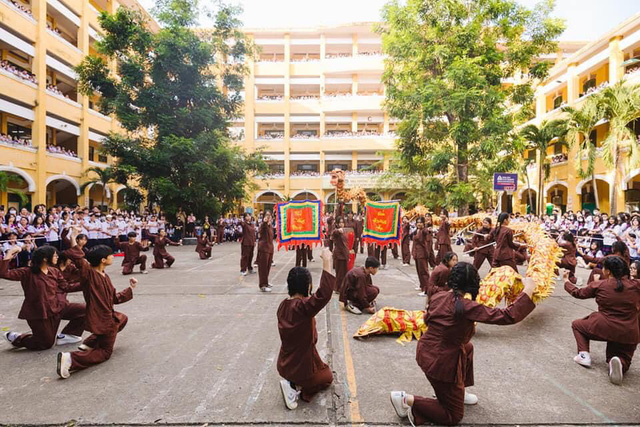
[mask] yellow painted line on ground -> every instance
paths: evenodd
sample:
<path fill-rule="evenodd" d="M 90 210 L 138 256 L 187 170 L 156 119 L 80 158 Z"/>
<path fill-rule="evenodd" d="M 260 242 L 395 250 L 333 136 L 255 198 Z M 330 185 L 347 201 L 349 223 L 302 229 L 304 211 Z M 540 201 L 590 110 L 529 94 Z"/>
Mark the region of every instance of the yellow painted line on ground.
<path fill-rule="evenodd" d="M 338 304 L 341 315 L 342 333 L 346 376 L 350 397 L 349 407 L 352 426 L 358 426 L 363 425 L 364 421 L 360 412 L 357 391 L 357 385 L 353 360 L 350 348 L 349 337 L 347 329 L 347 324 L 345 312 L 339 304 Z"/>

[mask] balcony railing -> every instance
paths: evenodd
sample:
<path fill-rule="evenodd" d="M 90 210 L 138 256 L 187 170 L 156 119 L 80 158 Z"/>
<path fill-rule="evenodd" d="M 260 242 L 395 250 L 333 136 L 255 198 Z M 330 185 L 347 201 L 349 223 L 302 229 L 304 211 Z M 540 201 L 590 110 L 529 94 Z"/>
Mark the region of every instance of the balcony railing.
<path fill-rule="evenodd" d="M 599 85 L 588 89 L 587 91 L 581 94 L 580 95 L 579 99 L 581 100 L 592 95 L 597 93 L 609 86 L 609 82 L 605 81 Z"/>
<path fill-rule="evenodd" d="M 22 82 L 29 84 L 37 88 L 37 80 L 35 75 L 25 70 L 22 70 L 14 66 L 7 61 L 0 61 L 0 73 L 12 78 L 18 79 Z"/>
<path fill-rule="evenodd" d="M 284 139 L 284 132 L 276 134 L 258 135 L 255 140 L 273 141 L 271 140 L 280 140 Z"/>
<path fill-rule="evenodd" d="M 0 134 L 0 145 L 7 146 L 13 148 L 24 149 L 30 151 L 36 151 L 35 147 L 32 146 L 32 139 L 23 139 L 4 134 Z"/>
<path fill-rule="evenodd" d="M 82 52 L 77 46 L 65 39 L 57 29 L 52 29 L 52 28 L 48 26 L 47 28 L 47 32 L 48 32 L 54 36 L 64 44 L 76 51 L 80 53 Z"/>
<path fill-rule="evenodd" d="M 12 0 L 0 0 L 3 3 L 16 10 L 35 23 L 36 22 L 34 18 L 31 10 L 20 4 Z"/>
<path fill-rule="evenodd" d="M 292 135 L 291 138 L 293 140 L 315 140 L 319 139 L 318 135 L 298 134 L 294 134 L 296 135 Z"/>
<path fill-rule="evenodd" d="M 395 138 L 396 135 L 395 132 L 380 133 L 371 131 L 360 131 L 358 132 L 345 131 L 341 132 L 337 132 L 327 133 L 322 138 L 331 139 L 341 139 L 364 138 Z"/>

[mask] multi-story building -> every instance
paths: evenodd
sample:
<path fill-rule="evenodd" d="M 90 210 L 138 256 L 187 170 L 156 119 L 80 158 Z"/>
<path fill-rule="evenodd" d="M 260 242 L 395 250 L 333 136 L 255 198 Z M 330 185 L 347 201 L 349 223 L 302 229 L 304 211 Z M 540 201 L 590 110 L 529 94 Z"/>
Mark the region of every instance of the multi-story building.
<path fill-rule="evenodd" d="M 256 179 L 257 189 L 251 196 L 252 205 L 259 209 L 272 206 L 275 202 L 289 198 L 293 200 L 321 200 L 328 204 L 334 202 L 334 189 L 330 183 L 329 172 L 335 168 L 345 170 L 347 187 L 359 187 L 365 189 L 371 197 L 388 200 L 403 197 L 401 189 L 385 188 L 379 179 L 380 173 L 389 168 L 391 154 L 394 149 L 394 132 L 396 124 L 383 110 L 384 87 L 381 81 L 383 62 L 380 37 L 374 33 L 371 23 L 308 29 L 269 30 L 249 29 L 245 30 L 260 49 L 259 58 L 248 64 L 251 72 L 245 83 L 245 119 L 236 123 L 237 137 L 244 148 L 250 151 L 262 149 L 270 170 L 270 174 Z"/>
<path fill-rule="evenodd" d="M 119 7 L 135 8 L 146 14 L 143 8 L 134 0 L 0 0 L 0 165 L 0 169 L 14 177 L 7 192 L 0 192 L 0 205 L 20 207 L 23 201 L 15 192 L 23 192 L 31 204 L 78 203 L 82 205 L 101 204 L 103 189 L 98 185 L 91 186 L 82 194 L 79 187 L 87 178 L 84 173 L 89 166 L 106 167 L 110 160 L 99 151 L 101 142 L 109 132 L 119 129 L 116 121 L 94 110 L 94 100 L 78 93 L 77 76 L 74 69 L 86 54 L 95 54 L 93 44 L 101 37 L 98 19 L 100 11 L 113 12 Z M 117 204 L 120 187 L 107 188 L 107 198 L 111 207 Z M 158 29 L 156 22 L 149 18 L 151 29 Z"/>
<path fill-rule="evenodd" d="M 640 13 L 625 21 L 597 40 L 587 44 L 572 54 L 567 55 L 552 68 L 548 78 L 536 88 L 535 118 L 526 123 L 538 124 L 557 118 L 565 118 L 561 108 L 566 105 L 580 109 L 587 99 L 607 86 L 623 80 L 628 84 L 640 84 Z M 550 177 L 538 189 L 538 171 L 543 159 L 533 150 L 529 150 L 526 156 L 532 161 L 528 171 L 528 181 L 521 176 L 518 190 L 512 196 L 502 195 L 503 207 L 513 207 L 514 211 L 527 212 L 530 192 L 535 207 L 536 194 L 542 190 L 545 204 L 550 203 L 564 210 L 594 209 L 596 193 L 601 211 L 608 212 L 610 207 L 610 190 L 615 178 L 614 170 L 603 162 L 600 148 L 609 128 L 608 122 L 602 120 L 591 134 L 590 141 L 599 148 L 595 165 L 596 192 L 591 178 L 582 179 L 577 174 L 576 164 L 578 153 L 577 146 L 569 150 L 561 144 L 553 141 L 545 155 L 550 164 Z M 617 179 L 617 205 L 619 210 L 637 208 L 640 203 L 640 170 L 626 167 L 624 176 Z M 636 134 L 640 136 L 640 122 L 632 126 Z M 579 160 L 586 166 L 586 157 Z"/>

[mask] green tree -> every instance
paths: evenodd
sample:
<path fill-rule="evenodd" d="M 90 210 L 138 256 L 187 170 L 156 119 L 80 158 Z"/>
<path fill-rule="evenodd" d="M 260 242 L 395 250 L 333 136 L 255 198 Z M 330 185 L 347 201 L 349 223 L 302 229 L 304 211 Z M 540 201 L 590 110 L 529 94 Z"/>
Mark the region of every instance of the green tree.
<path fill-rule="evenodd" d="M 509 105 L 528 104 L 533 100 L 532 82 L 546 76 L 550 63 L 534 61 L 542 54 L 555 51 L 554 40 L 565 28 L 560 20 L 549 17 L 554 1 L 544 1 L 532 10 L 519 5 L 513 0 L 392 0 L 383 9 L 383 23 L 378 30 L 382 35 L 383 50 L 388 56 L 383 77 L 386 88 L 386 106 L 391 116 L 398 118 L 399 147 L 407 166 L 407 172 L 423 174 L 436 171 L 447 191 L 447 199 L 441 202 L 457 207 L 462 215 L 467 213 L 469 203 L 474 203 L 486 182 L 485 178 L 470 183 L 470 177 L 480 173 L 478 168 L 489 169 L 482 164 L 502 151 L 513 152 L 509 144 L 514 126 Z M 521 83 L 508 85 L 503 81 L 522 71 L 525 77 Z M 490 161 L 502 170 L 499 159 Z"/>
<path fill-rule="evenodd" d="M 602 144 L 602 157 L 606 166 L 614 168 L 614 176 L 613 183 L 610 187 L 610 214 L 618 213 L 617 199 L 618 189 L 625 175 L 625 163 L 630 169 L 640 166 L 640 150 L 638 146 L 638 140 L 631 124 L 640 117 L 640 85 L 628 85 L 621 81 L 602 90 L 597 96 L 597 102 L 601 112 L 601 116 L 609 122 L 609 129 Z"/>
<path fill-rule="evenodd" d="M 91 167 L 85 170 L 84 175 L 90 179 L 80 185 L 80 189 L 83 194 L 86 188 L 96 184 L 102 186 L 101 210 L 105 206 L 105 202 L 107 191 L 107 186 L 112 183 L 116 182 L 116 170 L 112 167 L 103 168 L 97 167 Z M 89 176 L 93 174 L 93 178 Z"/>
<path fill-rule="evenodd" d="M 198 9 L 197 0 L 160 0 L 154 11 L 162 27 L 157 33 L 149 32 L 140 14 L 120 7 L 114 15 L 102 13 L 99 20 L 106 36 L 95 45 L 100 56 L 87 56 L 77 68 L 82 93 L 91 95 L 95 90 L 101 95 L 98 105 L 104 114 L 114 113 L 128 133 L 124 135 L 111 134 L 104 142 L 104 150 L 118 159 L 115 170 L 119 183 L 135 180 L 146 193 L 150 203 L 158 203 L 168 214 L 174 214 L 179 206 L 198 215 L 216 215 L 231 209 L 243 199 L 252 173 L 264 170 L 266 166 L 259 153 L 247 155 L 231 143 L 228 129 L 232 120 L 241 112 L 243 79 L 248 70 L 244 64 L 245 54 L 253 55 L 254 49 L 239 29 L 238 8 L 220 5 L 214 14 L 215 24 L 211 30 L 196 30 Z M 112 72 L 105 58 L 116 61 L 118 77 Z"/>
<path fill-rule="evenodd" d="M 599 198 L 597 190 L 597 185 L 595 177 L 595 165 L 597 157 L 597 147 L 591 140 L 590 136 L 595 129 L 601 118 L 601 116 L 597 98 L 591 97 L 586 100 L 582 108 L 578 109 L 571 107 L 564 107 L 563 111 L 567 113 L 567 133 L 566 138 L 569 148 L 577 147 L 575 162 L 575 166 L 578 176 L 582 179 L 591 178 L 594 191 L 595 203 L 595 207 L 599 210 Z M 583 156 L 587 159 L 586 167 L 583 166 Z"/>
<path fill-rule="evenodd" d="M 547 150 L 554 139 L 559 144 L 566 145 L 564 139 L 566 132 L 566 122 L 563 120 L 553 120 L 551 121 L 544 121 L 538 126 L 534 124 L 528 125 L 521 129 L 520 134 L 528 149 L 535 150 L 539 159 L 538 166 L 538 177 L 537 208 L 537 214 L 541 213 L 543 209 L 544 199 L 544 189 L 545 181 L 549 178 L 550 170 L 550 163 L 547 157 Z"/>
<path fill-rule="evenodd" d="M 20 190 L 15 188 L 10 188 L 11 183 L 23 183 L 23 179 L 13 174 L 11 174 L 0 170 L 0 192 L 7 192 L 11 189 L 11 192 L 17 195 L 21 200 L 22 204 L 27 204 L 29 200 L 25 193 Z"/>

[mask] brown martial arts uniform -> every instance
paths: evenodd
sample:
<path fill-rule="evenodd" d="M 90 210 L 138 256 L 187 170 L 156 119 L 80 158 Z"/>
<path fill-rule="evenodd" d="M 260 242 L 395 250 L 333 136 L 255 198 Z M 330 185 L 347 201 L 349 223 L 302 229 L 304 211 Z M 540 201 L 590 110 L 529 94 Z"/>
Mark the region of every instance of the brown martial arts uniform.
<path fill-rule="evenodd" d="M 327 245 L 332 253 L 333 251 L 333 247 L 332 234 L 333 234 L 335 218 L 333 216 L 329 216 L 326 221 L 327 227 L 326 233 L 327 239 Z"/>
<path fill-rule="evenodd" d="M 398 249 L 398 245 L 397 243 L 393 243 L 391 247 L 391 249 L 392 255 L 394 259 L 398 259 L 399 257 Z"/>
<path fill-rule="evenodd" d="M 273 228 L 271 223 L 267 223 L 263 221 L 260 226 L 259 232 L 258 249 L 257 258 L 259 281 L 259 287 L 261 288 L 266 287 L 269 283 L 269 275 L 273 259 L 274 250 L 273 237 Z"/>
<path fill-rule="evenodd" d="M 488 260 L 490 269 L 493 263 L 494 253 L 494 245 L 478 249 L 477 248 L 490 244 L 493 240 L 492 229 L 484 227 L 476 231 L 479 234 L 474 234 L 471 244 L 474 249 L 475 247 L 473 265 L 478 271 L 480 269 L 485 260 Z M 478 235 L 483 234 L 484 236 Z"/>
<path fill-rule="evenodd" d="M 426 293 L 428 288 L 429 274 L 429 265 L 434 268 L 436 264 L 433 249 L 433 237 L 431 231 L 425 227 L 425 228 L 417 230 L 416 234 L 414 236 L 412 249 L 419 281 L 421 290 Z"/>
<path fill-rule="evenodd" d="M 85 329 L 93 333 L 84 340 L 84 344 L 89 347 L 89 350 L 71 352 L 71 371 L 77 371 L 103 362 L 109 359 L 113 351 L 117 333 L 124 328 L 128 320 L 127 316 L 114 310 L 114 305 L 126 302 L 132 299 L 133 295 L 132 288 L 128 287 L 120 292 L 116 292 L 107 273 L 102 274 L 92 268 L 80 250 L 75 247 L 66 252 L 80 271 L 80 281 L 86 304 L 86 322 Z"/>
<path fill-rule="evenodd" d="M 142 251 L 149 251 L 149 246 L 144 247 L 141 243 L 136 241 L 133 245 L 128 242 L 120 242 L 116 239 L 115 241 L 116 247 L 120 249 L 124 254 L 124 258 L 122 262 L 122 274 L 125 275 L 132 274 L 135 265 L 140 264 L 140 270 L 145 272 L 146 268 L 147 255 L 139 253 Z"/>
<path fill-rule="evenodd" d="M 199 255 L 199 259 L 203 260 L 207 259 L 211 257 L 212 245 L 208 238 L 204 234 L 197 237 L 197 242 L 195 250 Z"/>
<path fill-rule="evenodd" d="M 279 334 L 281 339 L 281 346 L 277 362 L 277 369 L 281 377 L 301 387 L 301 399 L 308 402 L 318 392 L 329 387 L 333 380 L 332 371 L 330 367 L 322 361 L 317 351 L 316 346 L 318 338 L 315 316 L 324 308 L 331 299 L 332 291 L 335 287 L 335 277 L 323 270 L 318 290 L 310 296 L 305 298 L 288 298 L 281 302 L 277 312 Z"/>
<path fill-rule="evenodd" d="M 331 236 L 331 240 L 333 243 L 333 256 L 335 272 L 335 291 L 340 292 L 343 286 L 344 279 L 347 273 L 349 255 L 348 240 L 347 236 L 344 232 L 340 232 L 339 229 L 335 229 Z"/>
<path fill-rule="evenodd" d="M 594 263 L 600 267 L 593 268 L 588 279 L 587 285 L 596 280 L 594 276 L 599 275 L 602 279 L 603 275 L 603 272 L 601 267 L 603 262 L 606 257 L 613 256 L 618 256 L 624 260 L 629 267 L 630 263 L 630 256 L 627 250 L 626 253 L 622 255 L 617 254 L 613 253 L 605 256 L 596 258 L 597 257 L 592 257 L 587 255 L 583 256 L 584 260 L 589 263 Z"/>
<path fill-rule="evenodd" d="M 595 298 L 599 309 L 584 318 L 572 321 L 572 328 L 577 344 L 578 351 L 589 351 L 589 340 L 607 342 L 606 351 L 606 359 L 607 363 L 613 357 L 619 356 L 624 373 L 629 369 L 635 349 L 640 341 L 639 311 L 640 307 L 640 281 L 627 279 L 622 279 L 623 290 L 619 292 L 615 290 L 618 282 L 614 277 L 605 280 L 593 281 L 583 288 L 578 288 L 568 280 L 565 284 L 565 290 L 574 297 L 580 299 Z"/>
<path fill-rule="evenodd" d="M 167 267 L 171 267 L 171 265 L 175 262 L 175 258 L 168 253 L 166 249 L 166 245 L 175 246 L 179 246 L 179 243 L 175 243 L 166 237 L 162 238 L 158 236 L 155 237 L 153 254 L 154 256 L 154 261 L 152 264 L 152 268 L 161 269 L 165 268 L 164 260 L 166 260 Z"/>
<path fill-rule="evenodd" d="M 437 292 L 445 291 L 449 290 L 447 283 L 450 274 L 450 270 L 445 264 L 439 263 L 435 268 L 430 275 L 428 283 L 427 292 L 429 299 Z"/>
<path fill-rule="evenodd" d="M 402 225 L 402 233 L 401 248 L 402 260 L 403 264 L 411 264 L 411 253 L 410 244 L 411 240 L 410 231 L 411 224 L 407 223 Z"/>
<path fill-rule="evenodd" d="M 577 262 L 576 256 L 577 250 L 577 246 L 573 243 L 567 242 L 563 242 L 558 245 L 563 249 L 563 257 L 558 264 L 557 264 L 559 268 L 563 268 L 569 270 L 569 279 L 574 285 L 577 281 L 577 276 L 576 278 L 575 273 Z"/>
<path fill-rule="evenodd" d="M 0 264 L 0 277 L 12 281 L 20 281 L 25 298 L 17 318 L 26 320 L 31 329 L 31 333 L 22 334 L 12 342 L 14 347 L 24 347 L 30 350 L 44 350 L 50 348 L 55 344 L 58 328 L 61 320 L 70 320 L 61 333 L 81 336 L 85 328 L 85 304 L 69 303 L 66 298 L 66 293 L 80 290 L 79 284 L 69 284 L 64 278 L 62 273 L 56 267 L 48 267 L 47 275 L 41 272 L 34 274 L 28 266 L 9 270 L 10 260 L 2 260 Z"/>
<path fill-rule="evenodd" d="M 412 411 L 416 425 L 427 423 L 450 425 L 456 425 L 462 420 L 464 413 L 464 400 L 465 388 L 474 385 L 473 362 L 473 346 L 470 341 L 475 333 L 475 322 L 504 325 L 517 323 L 526 317 L 536 306 L 524 292 L 506 309 L 490 308 L 473 301 L 458 297 L 463 304 L 464 312 L 460 318 L 455 317 L 455 296 L 452 291 L 436 293 L 431 300 L 424 320 L 428 327 L 427 331 L 419 340 L 416 352 L 416 360 L 431 384 L 437 399 L 415 396 Z"/>
<path fill-rule="evenodd" d="M 340 293 L 339 301 L 345 304 L 350 301 L 354 307 L 363 310 L 372 306 L 380 291 L 378 287 L 373 285 L 371 275 L 366 272 L 365 267 L 355 267 L 349 271 L 345 277 L 344 284 Z"/>
<path fill-rule="evenodd" d="M 255 225 L 247 223 L 243 221 L 242 224 L 241 249 L 241 273 L 246 271 L 253 272 L 253 260 L 254 250 L 256 243 L 256 238 Z"/>
<path fill-rule="evenodd" d="M 494 229 L 492 236 L 496 242 L 496 248 L 494 252 L 494 262 L 493 267 L 510 266 L 518 273 L 515 257 L 515 251 L 519 250 L 520 246 L 513 241 L 513 230 L 506 226 L 499 226 Z"/>
<path fill-rule="evenodd" d="M 224 237 L 225 225 L 223 221 L 219 220 L 217 224 L 216 233 L 216 243 L 218 244 L 222 244 L 223 242 Z"/>
<path fill-rule="evenodd" d="M 436 263 L 440 263 L 446 253 L 452 251 L 451 240 L 449 233 L 450 229 L 450 224 L 447 220 L 441 223 L 441 224 L 436 234 L 436 242 L 438 249 L 438 251 L 436 259 Z"/>
<path fill-rule="evenodd" d="M 360 253 L 363 254 L 364 250 L 364 242 L 362 238 L 364 231 L 364 218 L 360 218 L 362 219 L 356 220 L 357 233 L 356 236 L 359 243 L 360 249 Z"/>
<path fill-rule="evenodd" d="M 301 266 L 306 268 L 307 266 L 307 261 L 311 259 L 308 258 L 308 253 L 311 249 L 308 245 L 302 244 L 300 245 L 296 245 L 296 264 L 295 262 L 296 267 Z"/>
<path fill-rule="evenodd" d="M 383 266 L 387 264 L 387 260 L 388 246 L 380 247 L 382 246 L 376 245 L 372 245 L 374 248 L 374 256 Z"/>

